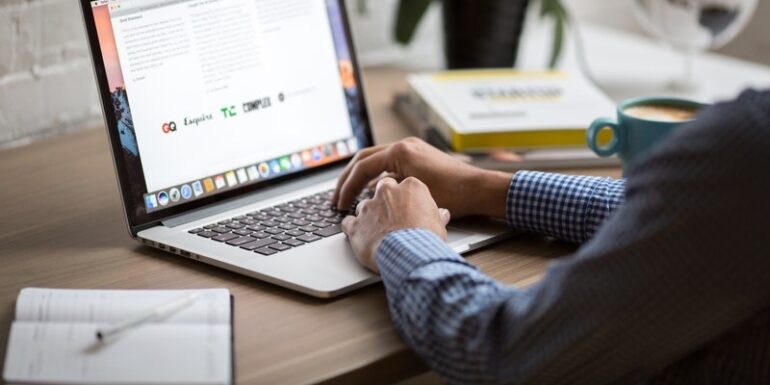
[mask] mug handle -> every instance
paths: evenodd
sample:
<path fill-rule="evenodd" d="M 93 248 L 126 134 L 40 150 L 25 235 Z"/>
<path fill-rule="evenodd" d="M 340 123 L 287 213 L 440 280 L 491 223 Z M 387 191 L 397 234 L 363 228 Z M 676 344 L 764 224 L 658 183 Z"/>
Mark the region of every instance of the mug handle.
<path fill-rule="evenodd" d="M 588 146 L 598 155 L 602 157 L 609 157 L 617 153 L 621 146 L 621 137 L 618 123 L 614 120 L 607 118 L 601 118 L 594 121 L 589 128 L 587 132 L 587 138 Z M 606 147 L 600 147 L 598 143 L 599 132 L 606 127 L 612 128 L 613 136 L 611 141 Z"/>

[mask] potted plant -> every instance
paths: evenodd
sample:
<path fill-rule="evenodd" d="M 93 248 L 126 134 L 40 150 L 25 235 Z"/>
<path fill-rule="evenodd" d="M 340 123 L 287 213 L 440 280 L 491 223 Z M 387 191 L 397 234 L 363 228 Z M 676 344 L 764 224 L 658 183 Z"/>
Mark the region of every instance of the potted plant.
<path fill-rule="evenodd" d="M 445 50 L 448 67 L 453 69 L 460 68 L 480 68 L 511 67 L 515 64 L 519 41 L 529 0 L 442 0 L 445 36 Z M 423 17 L 434 0 L 400 0 L 397 13 L 397 19 L 394 32 L 396 41 L 402 44 L 409 44 Z M 567 12 L 560 0 L 540 0 L 540 17 L 554 19 L 554 37 L 549 64 L 551 68 L 555 67 L 561 54 L 567 19 Z M 365 0 L 359 0 L 359 9 L 365 9 Z"/>

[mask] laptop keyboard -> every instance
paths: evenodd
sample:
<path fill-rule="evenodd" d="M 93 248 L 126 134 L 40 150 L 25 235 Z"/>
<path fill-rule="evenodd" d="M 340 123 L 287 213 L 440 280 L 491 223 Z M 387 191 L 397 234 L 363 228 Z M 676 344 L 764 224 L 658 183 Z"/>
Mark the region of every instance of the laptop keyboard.
<path fill-rule="evenodd" d="M 189 231 L 189 233 L 245 250 L 264 255 L 271 255 L 298 247 L 341 233 L 341 222 L 345 215 L 352 214 L 357 203 L 366 196 L 371 195 L 371 191 L 366 191 L 356 201 L 350 213 L 339 213 L 329 202 L 334 190 L 329 190 L 282 204 L 238 216 Z"/>

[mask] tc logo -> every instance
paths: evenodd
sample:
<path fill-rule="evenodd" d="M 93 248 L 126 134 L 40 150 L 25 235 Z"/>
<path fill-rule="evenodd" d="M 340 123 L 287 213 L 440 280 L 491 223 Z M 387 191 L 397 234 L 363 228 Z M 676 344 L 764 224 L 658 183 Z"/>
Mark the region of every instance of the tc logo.
<path fill-rule="evenodd" d="M 175 122 L 172 121 L 168 123 L 164 123 L 162 126 L 162 129 L 163 133 L 168 134 L 172 132 L 176 132 L 177 130 L 177 126 Z"/>
<path fill-rule="evenodd" d="M 229 118 L 234 117 L 237 115 L 235 106 L 231 106 L 229 107 L 224 107 L 219 110 L 224 114 L 224 118 Z"/>

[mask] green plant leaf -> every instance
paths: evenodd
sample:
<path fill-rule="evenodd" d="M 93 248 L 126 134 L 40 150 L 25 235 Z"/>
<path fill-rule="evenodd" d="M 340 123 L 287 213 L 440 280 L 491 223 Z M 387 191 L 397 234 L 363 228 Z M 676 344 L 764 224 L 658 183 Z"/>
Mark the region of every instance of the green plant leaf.
<path fill-rule="evenodd" d="M 567 12 L 560 0 L 541 0 L 541 10 L 540 14 L 541 18 L 552 17 L 554 21 L 553 43 L 552 47 L 551 56 L 549 62 L 549 68 L 555 68 L 561 56 L 565 34 L 565 27 L 568 20 Z"/>
<path fill-rule="evenodd" d="M 401 0 L 399 3 L 395 28 L 395 35 L 396 41 L 402 44 L 409 44 L 413 38 L 419 24 L 427 11 L 433 0 Z"/>

